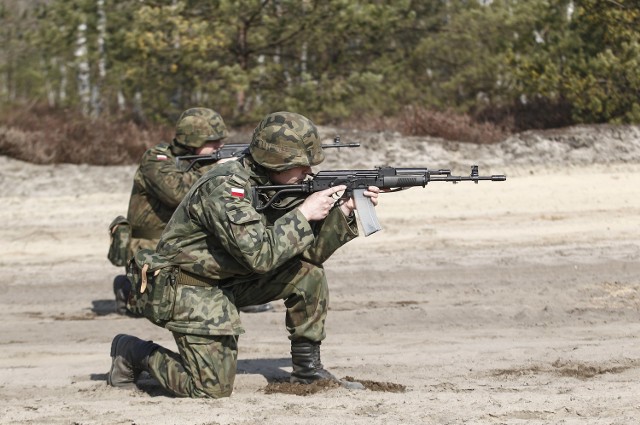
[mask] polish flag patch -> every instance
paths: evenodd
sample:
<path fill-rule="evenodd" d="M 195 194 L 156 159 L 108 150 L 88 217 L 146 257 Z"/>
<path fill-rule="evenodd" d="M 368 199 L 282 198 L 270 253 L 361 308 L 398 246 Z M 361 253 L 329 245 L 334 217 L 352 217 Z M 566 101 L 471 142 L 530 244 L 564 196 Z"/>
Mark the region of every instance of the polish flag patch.
<path fill-rule="evenodd" d="M 231 195 L 235 197 L 242 198 L 244 198 L 245 194 L 245 193 L 244 189 L 240 188 L 231 188 Z"/>
<path fill-rule="evenodd" d="M 167 155 L 161 154 L 157 154 L 156 157 L 157 160 L 166 160 L 168 159 Z"/>

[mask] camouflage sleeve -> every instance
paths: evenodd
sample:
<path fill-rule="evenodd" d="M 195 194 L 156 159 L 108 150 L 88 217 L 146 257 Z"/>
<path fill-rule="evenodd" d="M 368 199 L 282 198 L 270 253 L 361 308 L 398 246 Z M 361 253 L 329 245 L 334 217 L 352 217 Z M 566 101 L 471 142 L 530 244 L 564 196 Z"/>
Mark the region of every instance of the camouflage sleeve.
<path fill-rule="evenodd" d="M 304 252 L 303 257 L 308 261 L 314 264 L 321 265 L 340 247 L 358 236 L 358 230 L 355 216 L 350 217 L 346 217 L 339 208 L 334 208 L 326 218 L 314 226 L 314 232 L 316 236 L 314 243 L 311 247 Z"/>
<path fill-rule="evenodd" d="M 300 211 L 296 209 L 288 212 L 269 225 L 265 216 L 254 209 L 252 205 L 250 183 L 235 175 L 212 178 L 200 186 L 190 198 L 189 207 L 190 217 L 211 234 L 215 235 L 215 243 L 221 245 L 224 250 L 238 262 L 245 265 L 255 273 L 266 273 L 275 269 L 290 259 L 302 253 L 313 244 L 315 238 L 309 223 Z"/>
<path fill-rule="evenodd" d="M 175 162 L 175 158 L 169 150 L 150 149 L 145 154 L 142 159 L 139 169 L 143 179 L 145 180 L 147 190 L 162 203 L 171 208 L 176 208 L 194 183 L 202 176 L 202 169 L 193 169 L 188 172 L 184 172 L 179 169 Z"/>

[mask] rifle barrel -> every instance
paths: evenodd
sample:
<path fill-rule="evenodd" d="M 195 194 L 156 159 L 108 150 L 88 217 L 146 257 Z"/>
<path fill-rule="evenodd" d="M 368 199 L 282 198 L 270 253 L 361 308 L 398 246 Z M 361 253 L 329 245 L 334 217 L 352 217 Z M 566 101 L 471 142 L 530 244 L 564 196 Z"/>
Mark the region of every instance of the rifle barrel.
<path fill-rule="evenodd" d="M 335 143 L 331 144 L 322 144 L 321 147 L 324 148 L 340 148 L 344 147 L 346 148 L 359 147 L 361 143 L 345 143 L 347 144 L 339 143 Z"/>
<path fill-rule="evenodd" d="M 450 175 L 444 176 L 436 176 L 438 175 L 430 177 L 429 181 L 459 182 L 460 181 L 506 181 L 506 175 L 477 176 L 454 176 Z"/>

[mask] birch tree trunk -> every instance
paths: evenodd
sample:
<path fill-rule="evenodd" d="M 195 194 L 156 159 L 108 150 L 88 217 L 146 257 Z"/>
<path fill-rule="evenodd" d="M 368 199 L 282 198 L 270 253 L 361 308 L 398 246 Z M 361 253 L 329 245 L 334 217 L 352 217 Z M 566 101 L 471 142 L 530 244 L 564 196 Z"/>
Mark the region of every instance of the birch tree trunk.
<path fill-rule="evenodd" d="M 88 59 L 88 51 L 86 34 L 87 28 L 86 22 L 78 25 L 77 34 L 75 55 L 77 66 L 77 75 L 78 93 L 82 115 L 88 116 L 90 112 L 90 99 L 91 95 L 90 80 L 90 67 Z"/>
<path fill-rule="evenodd" d="M 104 0 L 98 0 L 96 1 L 98 19 L 97 26 L 98 36 L 97 40 L 98 58 L 98 75 L 97 82 L 93 85 L 91 95 L 91 116 L 96 117 L 100 115 L 104 106 L 104 102 L 101 91 L 105 81 L 106 75 L 106 58 L 105 45 L 107 20 L 104 5 Z"/>

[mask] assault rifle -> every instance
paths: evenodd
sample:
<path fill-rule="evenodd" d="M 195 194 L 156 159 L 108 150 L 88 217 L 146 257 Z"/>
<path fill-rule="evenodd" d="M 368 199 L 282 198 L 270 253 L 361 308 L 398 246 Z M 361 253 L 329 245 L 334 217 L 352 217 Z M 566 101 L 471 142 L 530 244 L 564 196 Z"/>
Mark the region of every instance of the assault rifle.
<path fill-rule="evenodd" d="M 480 176 L 478 170 L 478 165 L 473 165 L 469 176 L 454 176 L 449 169 L 432 170 L 425 168 L 403 168 L 381 167 L 371 170 L 343 170 L 321 171 L 299 184 L 254 186 L 253 191 L 253 201 L 256 211 L 262 211 L 283 195 L 295 193 L 304 193 L 309 194 L 340 185 L 346 185 L 347 189 L 341 198 L 354 197 L 356 206 L 365 237 L 382 229 L 378 221 L 374 206 L 363 193 L 370 186 L 377 186 L 385 192 L 393 192 L 419 186 L 425 187 L 429 182 L 447 182 L 456 183 L 464 181 L 470 181 L 476 184 L 480 181 L 506 181 L 506 175 L 500 175 Z"/>
<path fill-rule="evenodd" d="M 189 171 L 196 163 L 205 164 L 209 164 L 217 162 L 222 159 L 224 159 L 242 156 L 248 152 L 249 144 L 226 144 L 221 148 L 212 154 L 204 155 L 185 155 L 176 157 L 176 166 L 180 167 L 181 161 L 190 161 L 184 172 Z M 322 148 L 346 148 L 359 147 L 361 143 L 340 143 L 340 136 L 335 136 L 333 144 L 321 144 Z"/>

